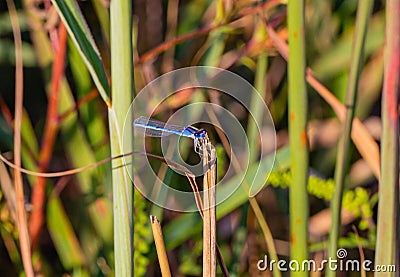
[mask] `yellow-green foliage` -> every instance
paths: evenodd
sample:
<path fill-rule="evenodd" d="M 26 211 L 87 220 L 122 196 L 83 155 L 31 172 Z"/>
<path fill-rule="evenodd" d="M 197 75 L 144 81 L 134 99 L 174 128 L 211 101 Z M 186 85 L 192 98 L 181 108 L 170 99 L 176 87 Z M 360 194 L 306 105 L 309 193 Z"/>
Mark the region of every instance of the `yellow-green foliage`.
<path fill-rule="evenodd" d="M 308 190 L 310 194 L 315 196 L 315 197 L 329 201 L 333 198 L 334 188 L 334 183 L 333 179 L 324 180 L 313 175 L 309 177 L 308 188 Z"/>
<path fill-rule="evenodd" d="M 343 198 L 343 207 L 350 211 L 357 217 L 361 217 L 361 221 L 359 225 L 360 229 L 368 229 L 368 219 L 372 217 L 373 213 L 372 208 L 370 204 L 368 192 L 363 188 L 359 187 L 354 190 L 349 191 L 345 191 Z"/>
<path fill-rule="evenodd" d="M 136 189 L 134 192 L 134 199 L 135 207 L 134 214 L 135 218 L 134 223 L 134 268 L 135 276 L 145 276 L 147 266 L 149 262 L 148 254 L 149 250 L 149 244 L 148 239 L 150 235 L 150 230 L 148 226 L 148 218 L 146 210 L 146 204 L 145 200 L 139 192 Z"/>
<path fill-rule="evenodd" d="M 373 206 L 370 200 L 368 191 L 364 188 L 358 187 L 353 190 L 345 190 L 343 198 L 343 207 L 348 211 L 353 213 L 356 218 L 360 217 L 361 219 L 359 226 L 360 229 L 364 230 L 368 228 L 368 219 L 372 217 L 373 213 Z M 332 200 L 335 187 L 333 179 L 329 179 L 325 180 L 314 175 L 310 175 L 308 182 L 308 190 L 309 194 L 326 201 L 330 201 Z M 286 171 L 282 172 L 271 172 L 267 182 L 274 187 L 286 188 L 290 186 L 292 182 L 290 171 Z"/>

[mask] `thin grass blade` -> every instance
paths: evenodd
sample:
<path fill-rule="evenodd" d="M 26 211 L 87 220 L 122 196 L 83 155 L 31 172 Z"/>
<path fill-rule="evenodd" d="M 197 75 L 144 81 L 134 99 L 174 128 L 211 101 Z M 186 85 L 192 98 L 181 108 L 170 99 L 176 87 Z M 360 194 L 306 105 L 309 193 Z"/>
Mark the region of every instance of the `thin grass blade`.
<path fill-rule="evenodd" d="M 55 6 L 65 25 L 71 38 L 74 42 L 82 57 L 98 89 L 100 94 L 107 106 L 111 105 L 109 97 L 110 88 L 100 54 L 89 30 L 82 14 L 75 0 L 52 0 L 53 5 Z"/>
<path fill-rule="evenodd" d="M 372 11 L 373 1 L 360 1 L 358 8 L 354 42 L 352 50 L 352 54 L 348 84 L 347 84 L 345 105 L 346 109 L 346 114 L 344 124 L 344 130 L 339 145 L 335 171 L 335 190 L 334 197 L 331 204 L 332 212 L 332 222 L 329 243 L 329 249 L 328 253 L 331 258 L 337 258 L 338 243 L 341 227 L 341 209 L 344 184 L 349 155 L 349 148 L 351 141 L 351 135 L 352 127 L 355 111 L 355 105 L 357 97 L 358 83 L 360 73 L 363 60 L 362 60 L 364 52 L 365 39 L 367 31 L 367 24 Z M 336 271 L 328 269 L 327 276 L 331 277 L 336 276 Z"/>

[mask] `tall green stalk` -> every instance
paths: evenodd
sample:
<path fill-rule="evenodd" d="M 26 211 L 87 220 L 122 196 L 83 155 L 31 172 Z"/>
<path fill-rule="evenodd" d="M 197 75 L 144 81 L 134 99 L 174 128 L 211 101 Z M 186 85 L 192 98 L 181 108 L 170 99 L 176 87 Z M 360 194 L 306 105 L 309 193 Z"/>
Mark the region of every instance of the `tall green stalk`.
<path fill-rule="evenodd" d="M 110 2 L 111 50 L 112 104 L 109 108 L 109 115 L 111 155 L 115 156 L 123 154 L 122 143 L 122 129 L 128 136 L 132 134 L 131 124 L 127 124 L 127 129 L 123 129 L 124 120 L 127 115 L 132 100 L 133 86 L 133 66 L 132 43 L 132 10 L 131 1 L 127 0 L 114 0 Z M 132 196 L 132 185 L 122 161 L 120 159 L 112 161 L 113 198 L 114 220 L 114 240 L 115 276 L 133 276 L 133 251 L 132 247 L 133 243 Z M 124 150 L 131 151 L 128 147 L 124 147 Z M 132 141 L 132 137 L 126 141 Z"/>
<path fill-rule="evenodd" d="M 308 109 L 306 82 L 305 77 L 306 68 L 304 26 L 305 9 L 303 0 L 288 1 L 288 19 L 289 41 L 288 82 L 289 89 L 288 93 L 289 115 L 289 130 L 291 154 L 291 168 L 293 179 L 293 184 L 290 190 L 290 227 L 291 259 L 301 262 L 308 259 L 307 241 L 309 208 L 308 202 L 307 185 L 309 157 L 307 135 L 306 131 L 307 125 L 307 107 Z M 294 271 L 291 276 L 307 276 L 309 272 L 303 271 Z"/>
<path fill-rule="evenodd" d="M 381 173 L 379 193 L 378 222 L 375 263 L 379 265 L 399 264 L 397 255 L 398 247 L 397 227 L 399 217 L 397 213 L 399 205 L 398 193 L 399 185 L 399 115 L 398 111 L 399 97 L 399 86 L 400 66 L 399 62 L 400 50 L 400 21 L 399 17 L 400 9 L 400 2 L 397 0 L 388 0 L 386 6 L 386 35 L 385 58 L 384 81 L 382 97 L 382 120 L 383 128 L 381 146 L 382 144 L 381 157 Z M 376 272 L 374 276 L 394 276 L 394 272 L 390 273 Z"/>
<path fill-rule="evenodd" d="M 341 139 L 339 143 L 335 174 L 335 188 L 334 197 L 331 204 L 332 210 L 332 222 L 329 243 L 329 256 L 335 259 L 338 248 L 338 240 L 340 235 L 341 225 L 341 207 L 345 176 L 346 170 L 348 163 L 349 146 L 351 141 L 351 132 L 355 109 L 357 94 L 359 77 L 363 61 L 363 55 L 368 22 L 372 11 L 373 1 L 371 0 L 359 1 L 356 23 L 355 34 L 352 50 L 350 69 L 348 82 L 346 90 L 346 100 L 345 98 L 346 113 L 344 129 Z M 331 277 L 336 275 L 336 271 L 327 270 L 327 276 Z"/>

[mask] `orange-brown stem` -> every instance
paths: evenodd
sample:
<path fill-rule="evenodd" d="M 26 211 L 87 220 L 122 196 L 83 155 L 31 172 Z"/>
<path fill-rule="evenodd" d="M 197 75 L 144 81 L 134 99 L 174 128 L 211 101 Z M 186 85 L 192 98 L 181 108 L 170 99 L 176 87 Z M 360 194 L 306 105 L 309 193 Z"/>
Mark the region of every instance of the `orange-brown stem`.
<path fill-rule="evenodd" d="M 207 34 L 211 31 L 226 24 L 214 24 L 209 26 L 208 26 L 198 30 L 193 31 L 178 37 L 176 37 L 161 44 L 153 49 L 150 50 L 138 58 L 134 64 L 136 66 L 142 64 L 147 61 L 153 58 L 162 53 L 171 47 L 188 40 Z M 263 3 L 251 8 L 245 9 L 239 13 L 239 17 L 233 20 L 235 21 L 249 15 L 260 12 L 261 10 L 270 8 L 277 5 L 282 2 L 279 0 L 274 0 Z M 227 24 L 232 23 L 231 21 Z"/>
<path fill-rule="evenodd" d="M 58 50 L 53 64 L 52 73 L 52 85 L 49 99 L 44 136 L 42 142 L 39 160 L 39 172 L 45 172 L 47 169 L 51 159 L 54 144 L 58 129 L 58 116 L 57 112 L 58 108 L 60 82 L 62 78 L 64 69 L 64 62 L 66 50 L 67 32 L 63 23 L 60 23 L 59 29 Z M 33 208 L 30 221 L 30 235 L 32 243 L 32 248 L 35 249 L 38 243 L 38 239 L 44 219 L 44 212 L 43 212 L 45 196 L 45 179 L 41 177 L 38 177 L 33 187 L 32 196 L 32 202 Z"/>

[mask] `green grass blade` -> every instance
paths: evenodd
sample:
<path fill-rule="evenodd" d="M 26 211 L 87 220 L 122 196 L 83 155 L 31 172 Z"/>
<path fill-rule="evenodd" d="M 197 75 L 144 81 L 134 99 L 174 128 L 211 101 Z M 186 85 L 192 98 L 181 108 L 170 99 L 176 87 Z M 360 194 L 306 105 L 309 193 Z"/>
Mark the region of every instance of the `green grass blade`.
<path fill-rule="evenodd" d="M 74 42 L 82 57 L 98 89 L 101 96 L 108 106 L 110 102 L 109 96 L 110 88 L 108 81 L 99 52 L 89 30 L 80 10 L 75 0 L 52 0 L 53 5 L 55 6 L 65 25 L 71 38 Z"/>
<path fill-rule="evenodd" d="M 249 118 L 247 132 L 248 140 L 257 143 L 253 143 L 249 144 L 249 148 L 250 162 L 254 162 L 258 158 L 259 152 L 259 135 L 260 130 L 257 129 L 258 127 L 255 122 L 262 122 L 262 111 L 263 103 L 258 103 L 258 97 L 254 97 L 251 99 L 250 110 L 253 114 Z M 268 66 L 268 54 L 264 51 L 258 56 L 257 63 L 257 68 L 255 74 L 255 89 L 262 99 L 265 99 L 266 91 L 266 77 Z M 265 34 L 263 34 L 263 38 L 265 39 Z M 264 25 L 260 23 L 261 26 L 264 27 Z M 264 30 L 264 28 L 261 29 Z"/>
<path fill-rule="evenodd" d="M 47 205 L 47 211 L 48 211 L 46 215 L 48 224 L 48 228 L 51 238 L 54 243 L 58 253 L 61 261 L 65 269 L 70 270 L 74 267 L 84 265 L 85 261 L 85 257 L 83 253 L 67 215 L 64 210 L 62 206 L 61 200 L 57 197 L 52 197 L 49 201 Z"/>
<path fill-rule="evenodd" d="M 97 99 L 80 106 L 79 111 L 80 119 L 84 124 L 89 142 L 95 150 L 93 150 L 96 160 L 101 160 L 110 156 L 109 144 L 104 143 L 108 138 L 108 132 L 107 127 L 100 113 Z M 76 94 L 78 99 L 83 99 L 87 94 L 92 92 L 93 86 L 90 78 L 90 74 L 85 65 L 81 57 L 79 52 L 71 40 L 68 41 L 69 47 L 68 55 L 69 59 L 69 62 L 74 79 L 74 83 L 76 88 Z M 111 171 L 109 170 L 109 165 L 98 166 L 98 172 L 101 177 L 103 183 L 111 183 Z"/>
<path fill-rule="evenodd" d="M 358 9 L 354 42 L 352 50 L 352 56 L 350 68 L 348 84 L 347 84 L 345 105 L 346 107 L 346 115 L 344 129 L 339 145 L 335 173 L 335 190 L 334 197 L 331 204 L 332 210 L 332 222 L 329 243 L 328 255 L 333 259 L 337 257 L 338 241 L 340 235 L 341 225 L 341 209 L 345 175 L 348 161 L 349 146 L 351 142 L 351 133 L 357 95 L 358 83 L 360 73 L 363 60 L 363 54 L 367 29 L 367 24 L 372 11 L 373 1 L 360 1 Z M 327 276 L 336 276 L 336 271 L 328 270 L 327 272 Z"/>

